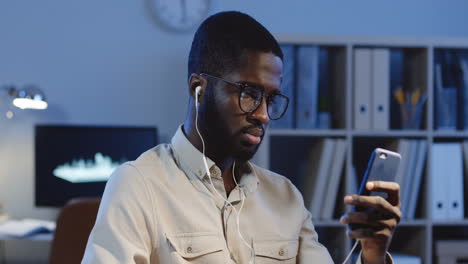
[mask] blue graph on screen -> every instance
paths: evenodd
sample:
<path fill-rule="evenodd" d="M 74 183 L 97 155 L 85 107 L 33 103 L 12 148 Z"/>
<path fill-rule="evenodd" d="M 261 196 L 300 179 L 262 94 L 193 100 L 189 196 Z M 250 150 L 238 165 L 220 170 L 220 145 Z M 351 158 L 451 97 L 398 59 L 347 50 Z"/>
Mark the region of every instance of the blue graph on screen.
<path fill-rule="evenodd" d="M 62 179 L 72 183 L 81 183 L 96 182 L 107 181 L 110 176 L 115 169 L 121 164 L 128 160 L 123 159 L 119 162 L 113 161 L 111 157 L 103 155 L 104 154 L 97 152 L 94 157 L 94 160 L 88 160 L 82 159 L 74 160 L 69 163 L 62 164 L 57 166 L 53 171 L 54 176 Z"/>

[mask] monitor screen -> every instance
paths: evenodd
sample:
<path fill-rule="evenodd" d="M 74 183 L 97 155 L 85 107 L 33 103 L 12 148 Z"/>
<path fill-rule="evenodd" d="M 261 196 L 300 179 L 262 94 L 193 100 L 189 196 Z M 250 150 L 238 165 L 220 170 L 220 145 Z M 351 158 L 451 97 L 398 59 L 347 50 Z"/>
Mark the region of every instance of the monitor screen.
<path fill-rule="evenodd" d="M 35 129 L 35 200 L 36 206 L 63 206 L 68 200 L 78 197 L 98 197 L 102 195 L 107 180 L 115 168 L 126 161 L 134 160 L 145 151 L 157 145 L 157 130 L 153 127 L 117 127 L 37 125 Z"/>

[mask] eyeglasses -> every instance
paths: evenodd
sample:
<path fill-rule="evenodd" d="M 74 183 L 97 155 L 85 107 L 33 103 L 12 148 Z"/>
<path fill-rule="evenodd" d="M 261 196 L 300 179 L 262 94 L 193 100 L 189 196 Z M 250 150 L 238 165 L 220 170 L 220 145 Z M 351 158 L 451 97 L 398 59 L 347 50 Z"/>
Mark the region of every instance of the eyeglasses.
<path fill-rule="evenodd" d="M 289 98 L 286 96 L 279 93 L 269 94 L 271 95 L 265 95 L 263 89 L 249 84 L 237 82 L 233 82 L 214 76 L 205 73 L 201 73 L 200 75 L 206 77 L 222 81 L 231 85 L 238 87 L 240 91 L 239 96 L 239 106 L 242 111 L 246 113 L 250 113 L 255 111 L 261 104 L 264 97 L 266 98 L 267 106 L 267 111 L 268 115 L 271 120 L 278 120 L 283 116 L 287 109 L 289 102 Z"/>

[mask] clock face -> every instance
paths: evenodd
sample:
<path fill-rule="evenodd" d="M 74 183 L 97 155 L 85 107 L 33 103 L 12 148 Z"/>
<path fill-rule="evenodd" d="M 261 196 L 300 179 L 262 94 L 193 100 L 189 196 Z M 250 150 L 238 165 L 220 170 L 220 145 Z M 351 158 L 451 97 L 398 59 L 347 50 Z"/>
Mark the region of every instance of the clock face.
<path fill-rule="evenodd" d="M 211 0 L 153 0 L 153 12 L 159 22 L 169 29 L 179 31 L 188 31 L 196 26 L 204 19 L 208 16 L 211 5 Z"/>

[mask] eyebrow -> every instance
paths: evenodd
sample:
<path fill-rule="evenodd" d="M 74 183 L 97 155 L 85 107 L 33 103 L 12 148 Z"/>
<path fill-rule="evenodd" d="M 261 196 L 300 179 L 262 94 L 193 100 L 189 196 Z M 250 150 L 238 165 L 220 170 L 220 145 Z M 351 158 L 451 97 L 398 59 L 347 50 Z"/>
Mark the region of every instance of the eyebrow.
<path fill-rule="evenodd" d="M 259 84 L 247 81 L 239 81 L 235 83 L 247 85 L 253 87 L 254 87 L 261 89 L 264 93 L 265 91 L 265 90 L 264 86 L 260 85 Z M 268 93 L 266 93 L 267 96 L 276 95 L 281 94 L 281 93 L 280 89 L 274 88 L 274 90 L 272 92 Z"/>

